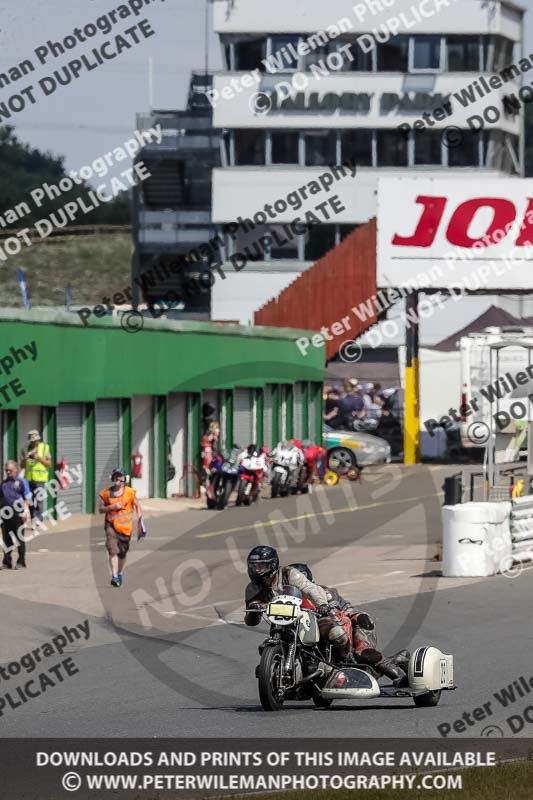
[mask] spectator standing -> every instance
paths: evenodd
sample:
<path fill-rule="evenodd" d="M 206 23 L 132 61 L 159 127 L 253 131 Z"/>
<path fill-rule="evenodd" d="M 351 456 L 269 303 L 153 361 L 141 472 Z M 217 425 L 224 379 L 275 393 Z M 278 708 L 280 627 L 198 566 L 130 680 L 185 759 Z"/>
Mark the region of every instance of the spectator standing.
<path fill-rule="evenodd" d="M 351 430 L 355 419 L 360 416 L 360 412 L 364 409 L 364 404 L 363 399 L 359 391 L 352 388 L 350 392 L 342 399 L 343 424 Z"/>
<path fill-rule="evenodd" d="M 49 478 L 49 470 L 51 466 L 50 446 L 42 441 L 39 431 L 34 429 L 28 432 L 28 452 L 21 450 L 21 465 L 25 470 L 24 476 L 29 485 L 33 498 L 33 502 L 31 506 L 31 516 L 41 521 L 43 513 L 46 495 L 46 491 L 36 491 L 44 488 Z"/>
<path fill-rule="evenodd" d="M 18 556 L 15 569 L 26 568 L 26 557 L 24 531 L 25 522 L 29 519 L 29 507 L 32 496 L 28 483 L 25 478 L 18 477 L 19 468 L 17 462 L 10 460 L 5 465 L 6 478 L 0 483 L 0 512 L 3 542 L 3 569 L 9 569 L 13 568 L 11 553 L 17 548 Z"/>
<path fill-rule="evenodd" d="M 331 390 L 325 402 L 324 422 L 334 429 L 338 429 L 342 427 L 344 421 L 343 416 L 342 402 L 338 390 Z"/>

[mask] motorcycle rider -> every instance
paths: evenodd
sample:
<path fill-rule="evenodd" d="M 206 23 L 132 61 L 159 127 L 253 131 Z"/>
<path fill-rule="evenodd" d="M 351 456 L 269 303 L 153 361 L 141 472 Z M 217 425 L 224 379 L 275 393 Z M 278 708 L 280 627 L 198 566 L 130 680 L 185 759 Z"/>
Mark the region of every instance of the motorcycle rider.
<path fill-rule="evenodd" d="M 246 610 L 244 621 L 247 626 L 256 626 L 261 620 L 260 607 L 269 602 L 276 596 L 283 593 L 283 587 L 290 585 L 300 590 L 303 596 L 313 603 L 319 616 L 320 637 L 332 644 L 336 660 L 344 660 L 349 653 L 349 638 L 340 621 L 332 614 L 333 608 L 330 604 L 325 589 L 309 580 L 302 572 L 292 567 L 280 567 L 277 551 L 272 547 L 265 545 L 258 545 L 251 550 L 247 559 L 248 573 L 250 581 L 245 590 L 245 604 Z"/>
<path fill-rule="evenodd" d="M 352 628 L 352 646 L 358 663 L 369 665 L 378 672 L 394 680 L 403 679 L 411 654 L 406 650 L 402 650 L 391 658 L 384 656 L 377 648 L 377 635 L 374 622 L 366 612 L 359 612 L 332 587 L 321 586 L 326 592 L 330 606 L 338 609 L 350 620 Z M 310 581 L 314 582 L 312 573 L 308 565 L 304 563 L 293 563 L 288 566 L 299 571 Z"/>

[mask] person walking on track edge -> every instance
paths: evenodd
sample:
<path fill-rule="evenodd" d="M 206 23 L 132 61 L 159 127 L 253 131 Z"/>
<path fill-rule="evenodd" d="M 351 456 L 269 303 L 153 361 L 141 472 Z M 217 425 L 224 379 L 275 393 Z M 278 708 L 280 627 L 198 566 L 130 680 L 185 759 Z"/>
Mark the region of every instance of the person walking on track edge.
<path fill-rule="evenodd" d="M 18 550 L 18 558 L 15 569 L 26 567 L 26 553 L 24 531 L 24 526 L 29 516 L 29 508 L 32 495 L 26 479 L 18 476 L 19 468 L 17 462 L 9 459 L 5 465 L 6 478 L 0 484 L 0 511 L 3 540 L 3 569 L 13 569 L 11 552 Z"/>
<path fill-rule="evenodd" d="M 114 485 L 98 493 L 101 500 L 99 512 L 105 514 L 105 530 L 106 544 L 112 576 L 111 581 L 111 586 L 119 588 L 122 584 L 124 567 L 131 540 L 134 509 L 137 514 L 139 534 L 143 528 L 142 512 L 134 489 L 126 485 L 126 475 L 124 470 L 116 468 L 110 475 Z"/>

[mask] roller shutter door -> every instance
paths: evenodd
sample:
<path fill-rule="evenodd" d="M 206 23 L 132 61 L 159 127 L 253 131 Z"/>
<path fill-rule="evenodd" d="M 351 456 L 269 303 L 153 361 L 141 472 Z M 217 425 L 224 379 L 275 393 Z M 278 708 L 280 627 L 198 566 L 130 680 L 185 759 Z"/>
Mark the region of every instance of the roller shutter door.
<path fill-rule="evenodd" d="M 56 418 L 57 424 L 57 462 L 64 460 L 72 467 L 82 465 L 82 471 L 85 463 L 83 427 L 83 405 L 78 403 L 67 403 L 58 405 Z M 70 513 L 84 513 L 84 481 L 78 484 L 74 478 L 70 485 L 65 489 L 61 490 L 58 497 L 58 501 L 64 501 Z"/>
<path fill-rule="evenodd" d="M 263 423 L 263 439 L 266 447 L 271 448 L 276 444 L 272 442 L 272 391 L 271 386 L 267 385 L 264 389 Z"/>
<path fill-rule="evenodd" d="M 294 432 L 295 439 L 302 440 L 303 436 L 303 388 L 301 383 L 296 383 L 293 388 L 294 418 L 293 422 Z"/>
<path fill-rule="evenodd" d="M 95 420 L 96 434 L 95 438 L 96 488 L 97 493 L 110 484 L 110 472 L 117 467 L 123 467 L 121 463 L 120 430 L 120 415 L 119 402 L 115 400 L 98 400 L 95 405 Z"/>
<path fill-rule="evenodd" d="M 315 399 L 315 395 L 314 388 L 313 384 L 309 384 L 309 437 L 311 441 L 316 442 L 317 436 L 316 437 L 317 409 Z"/>
<path fill-rule="evenodd" d="M 238 388 L 234 391 L 234 440 L 236 444 L 243 448 L 247 447 L 253 440 L 253 397 L 250 389 Z"/>

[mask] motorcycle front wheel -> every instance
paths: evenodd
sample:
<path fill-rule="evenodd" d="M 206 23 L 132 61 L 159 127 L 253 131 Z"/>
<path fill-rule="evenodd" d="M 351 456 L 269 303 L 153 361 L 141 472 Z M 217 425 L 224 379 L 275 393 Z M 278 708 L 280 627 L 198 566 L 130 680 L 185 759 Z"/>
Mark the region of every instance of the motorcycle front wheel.
<path fill-rule="evenodd" d="M 217 507 L 219 510 L 223 510 L 227 506 L 232 489 L 232 485 L 230 481 L 227 481 L 224 485 L 222 490 L 218 498 L 218 502 Z"/>
<path fill-rule="evenodd" d="M 241 479 L 238 485 L 236 503 L 237 506 L 241 506 L 244 500 L 245 494 L 246 482 Z"/>
<path fill-rule="evenodd" d="M 272 478 L 271 483 L 271 498 L 274 499 L 277 497 L 280 491 L 281 483 L 280 478 L 278 473 L 275 473 Z"/>
<path fill-rule="evenodd" d="M 281 644 L 264 648 L 262 653 L 260 663 L 258 669 L 258 685 L 260 701 L 263 709 L 266 711 L 278 711 L 282 709 L 283 703 L 283 697 L 279 690 L 281 675 L 281 669 L 283 658 L 283 652 Z"/>

